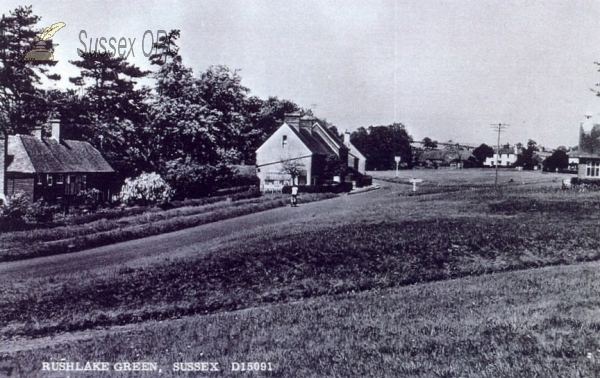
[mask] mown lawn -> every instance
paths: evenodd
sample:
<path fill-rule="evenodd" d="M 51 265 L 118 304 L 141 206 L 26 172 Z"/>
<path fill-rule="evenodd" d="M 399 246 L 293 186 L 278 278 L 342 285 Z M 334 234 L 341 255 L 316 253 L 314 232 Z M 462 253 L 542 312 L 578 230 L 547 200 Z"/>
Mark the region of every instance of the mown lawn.
<path fill-rule="evenodd" d="M 133 333 L 108 334 L 49 348 L 4 355 L 4 367 L 25 376 L 46 376 L 39 372 L 41 361 L 65 359 L 91 361 L 157 361 L 166 376 L 183 374 L 171 371 L 170 364 L 179 361 L 220 361 L 223 368 L 233 361 L 271 361 L 278 369 L 269 376 L 360 376 L 469 377 L 528 376 L 552 377 L 597 375 L 600 348 L 598 336 L 600 308 L 596 268 L 600 255 L 599 195 L 537 185 L 473 190 L 408 197 L 394 188 L 382 189 L 378 196 L 364 197 L 365 207 L 355 206 L 345 214 L 342 210 L 300 221 L 294 227 L 246 236 L 207 253 L 136 268 L 123 267 L 108 273 L 73 273 L 43 278 L 31 278 L 8 286 L 0 292 L 0 339 L 12 344 L 19 340 L 137 323 Z M 223 372 L 224 377 L 241 373 Z M 531 269 L 556 265 L 560 267 Z"/>

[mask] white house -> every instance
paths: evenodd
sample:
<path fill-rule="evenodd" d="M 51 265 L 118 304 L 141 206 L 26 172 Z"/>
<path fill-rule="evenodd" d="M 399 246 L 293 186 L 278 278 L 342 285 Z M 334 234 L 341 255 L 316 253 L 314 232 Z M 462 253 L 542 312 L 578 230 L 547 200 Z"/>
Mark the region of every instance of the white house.
<path fill-rule="evenodd" d="M 514 148 L 507 147 L 505 146 L 501 147 L 499 151 L 496 151 L 492 157 L 488 157 L 485 161 L 483 165 L 491 167 L 495 166 L 497 161 L 499 167 L 507 167 L 512 166 L 516 163 L 519 151 L 517 146 L 515 144 Z"/>
<path fill-rule="evenodd" d="M 299 169 L 299 174 L 296 178 L 296 185 L 318 185 L 327 178 L 323 177 L 323 169 L 327 156 L 337 156 L 349 166 L 348 170 L 351 176 L 365 174 L 365 157 L 349 142 L 349 133 L 346 134 L 344 142 L 340 141 L 337 136 L 310 116 L 295 114 L 285 114 L 284 122 L 256 151 L 256 161 L 257 175 L 260 179 L 261 191 L 280 191 L 283 186 L 292 184 L 292 179 L 290 174 L 286 172 L 285 165 L 292 165 Z"/>

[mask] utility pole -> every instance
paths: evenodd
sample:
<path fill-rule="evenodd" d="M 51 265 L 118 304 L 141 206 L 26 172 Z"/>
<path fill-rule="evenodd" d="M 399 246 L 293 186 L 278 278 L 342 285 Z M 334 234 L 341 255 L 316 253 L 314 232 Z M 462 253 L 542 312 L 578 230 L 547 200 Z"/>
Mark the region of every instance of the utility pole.
<path fill-rule="evenodd" d="M 494 186 L 497 187 L 498 177 L 498 161 L 500 150 L 500 133 L 504 130 L 510 125 L 507 124 L 500 123 L 496 124 L 491 124 L 492 129 L 493 129 L 498 132 L 497 144 L 497 148 L 495 162 L 495 181 Z"/>

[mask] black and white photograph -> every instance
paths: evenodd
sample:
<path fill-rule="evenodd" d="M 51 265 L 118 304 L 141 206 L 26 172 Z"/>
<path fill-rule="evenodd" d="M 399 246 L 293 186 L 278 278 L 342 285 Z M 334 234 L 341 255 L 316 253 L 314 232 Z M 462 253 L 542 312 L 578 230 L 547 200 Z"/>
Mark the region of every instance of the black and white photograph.
<path fill-rule="evenodd" d="M 600 377 L 600 0 L 530 0 L 128 0 L 2 0 L 0 15 L 0 378 L 170 377 L 405 377 L 409 378 Z"/>

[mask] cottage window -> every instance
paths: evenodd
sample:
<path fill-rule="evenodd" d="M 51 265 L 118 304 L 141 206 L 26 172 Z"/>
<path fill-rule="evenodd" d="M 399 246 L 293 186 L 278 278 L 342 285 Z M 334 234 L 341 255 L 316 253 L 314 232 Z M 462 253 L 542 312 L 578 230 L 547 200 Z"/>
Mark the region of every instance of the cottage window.
<path fill-rule="evenodd" d="M 586 164 L 586 177 L 600 177 L 600 161 L 588 161 Z"/>
<path fill-rule="evenodd" d="M 283 135 L 282 138 L 282 147 L 285 147 L 287 144 L 287 135 Z"/>
<path fill-rule="evenodd" d="M 57 176 L 56 183 L 59 184 L 63 184 L 64 182 L 64 175 L 62 174 L 58 174 Z"/>
<path fill-rule="evenodd" d="M 52 186 L 53 184 L 53 176 L 51 174 L 47 174 L 47 184 L 48 186 Z"/>
<path fill-rule="evenodd" d="M 42 185 L 43 181 L 43 179 L 42 175 L 38 174 L 37 177 L 37 185 Z"/>

